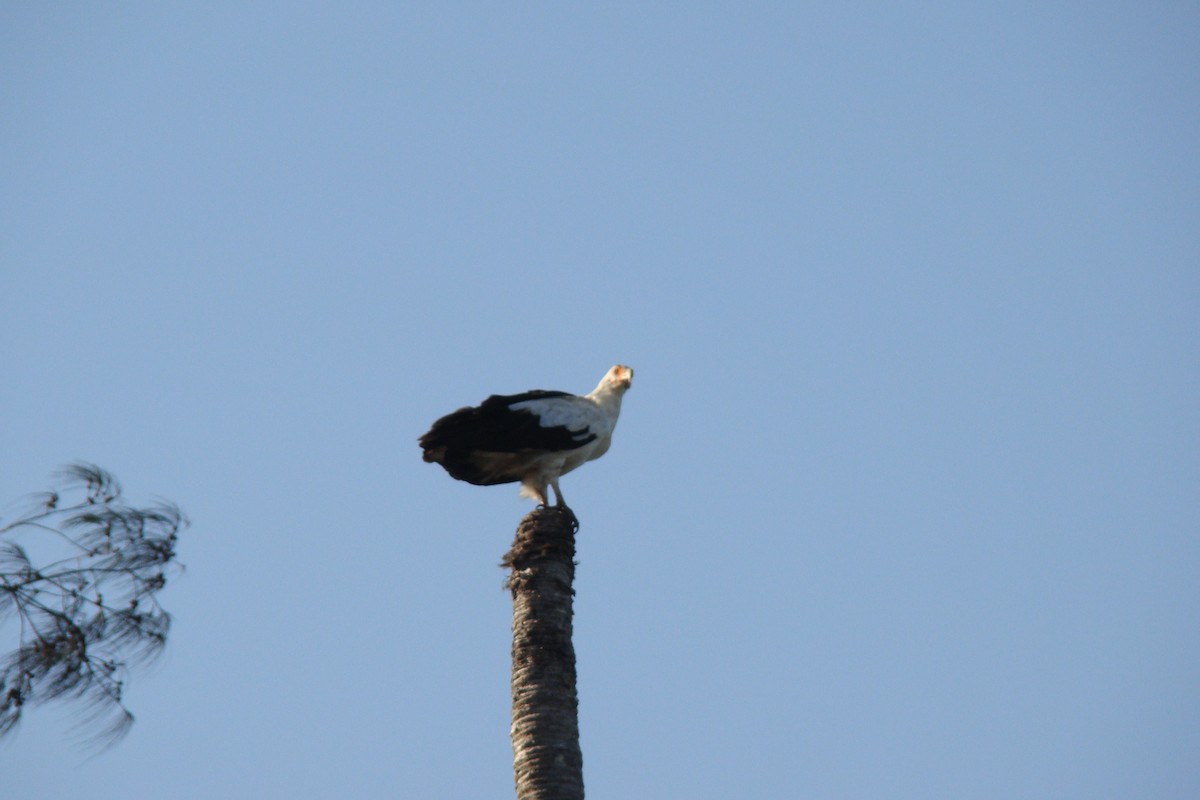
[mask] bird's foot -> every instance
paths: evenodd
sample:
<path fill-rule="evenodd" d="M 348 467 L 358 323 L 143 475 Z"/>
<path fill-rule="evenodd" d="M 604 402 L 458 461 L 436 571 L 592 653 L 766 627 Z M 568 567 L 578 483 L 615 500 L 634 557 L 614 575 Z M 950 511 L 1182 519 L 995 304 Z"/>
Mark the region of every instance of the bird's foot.
<path fill-rule="evenodd" d="M 561 513 L 565 515 L 572 526 L 573 530 L 578 531 L 579 527 L 579 521 L 573 510 L 561 502 L 554 507 Z"/>

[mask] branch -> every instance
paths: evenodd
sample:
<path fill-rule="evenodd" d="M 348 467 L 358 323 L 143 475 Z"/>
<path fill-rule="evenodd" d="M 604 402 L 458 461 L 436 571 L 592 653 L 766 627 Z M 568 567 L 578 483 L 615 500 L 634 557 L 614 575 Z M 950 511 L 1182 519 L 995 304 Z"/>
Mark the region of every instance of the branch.
<path fill-rule="evenodd" d="M 0 575 L 0 621 L 14 614 L 20 620 L 17 647 L 0 659 L 0 737 L 15 730 L 25 708 L 64 698 L 80 700 L 87 709 L 79 725 L 95 729 L 93 739 L 111 744 L 127 732 L 134 718 L 122 699 L 130 665 L 150 661 L 163 651 L 169 631 L 171 618 L 158 602 L 157 593 L 166 586 L 168 576 L 182 570 L 174 550 L 179 532 L 189 523 L 173 503 L 137 508 L 124 503 L 120 484 L 107 472 L 91 464 L 73 464 L 58 473 L 60 489 L 35 496 L 33 507 L 14 521 L 0 526 Z M 65 556 L 38 567 L 15 538 L 32 535 L 42 548 L 48 542 L 69 551 Z"/>

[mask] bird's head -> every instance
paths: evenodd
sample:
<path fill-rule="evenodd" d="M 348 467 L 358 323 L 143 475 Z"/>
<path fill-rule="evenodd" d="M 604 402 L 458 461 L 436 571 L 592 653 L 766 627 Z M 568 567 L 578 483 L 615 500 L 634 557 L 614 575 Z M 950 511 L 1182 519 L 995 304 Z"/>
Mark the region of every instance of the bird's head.
<path fill-rule="evenodd" d="M 607 373 L 601 383 L 602 386 L 606 386 L 623 391 L 630 388 L 633 376 L 633 368 L 623 365 L 614 365 Z"/>

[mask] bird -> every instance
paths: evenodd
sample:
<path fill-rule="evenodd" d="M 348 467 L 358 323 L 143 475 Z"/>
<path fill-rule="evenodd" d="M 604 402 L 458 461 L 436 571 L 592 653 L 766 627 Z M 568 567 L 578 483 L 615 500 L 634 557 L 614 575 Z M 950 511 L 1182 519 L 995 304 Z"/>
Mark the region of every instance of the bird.
<path fill-rule="evenodd" d="M 491 395 L 478 406 L 461 408 L 437 420 L 419 440 L 425 462 L 438 463 L 454 478 L 477 486 L 521 482 L 520 495 L 548 507 L 548 488 L 553 488 L 556 507 L 567 508 L 559 484 L 561 476 L 608 452 L 621 407 L 622 398 L 632 384 L 633 368 L 618 364 L 609 369 L 593 392 L 582 396 L 561 391 L 533 390 L 513 395 Z"/>

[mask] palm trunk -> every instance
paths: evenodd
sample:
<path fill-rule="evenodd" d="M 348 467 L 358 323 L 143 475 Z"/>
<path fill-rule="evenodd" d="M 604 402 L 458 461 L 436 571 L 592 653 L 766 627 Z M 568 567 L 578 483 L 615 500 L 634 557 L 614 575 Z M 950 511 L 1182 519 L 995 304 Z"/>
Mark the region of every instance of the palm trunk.
<path fill-rule="evenodd" d="M 583 799 L 582 758 L 579 741 L 575 656 L 572 641 L 572 610 L 576 521 L 569 509 L 542 507 L 534 510 L 520 522 L 512 549 L 505 556 L 501 565 L 512 569 L 506 583 L 513 596 L 512 695 L 512 738 L 514 754 L 514 775 L 518 800 L 579 800 Z"/>

